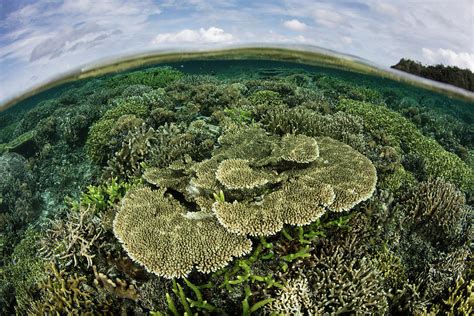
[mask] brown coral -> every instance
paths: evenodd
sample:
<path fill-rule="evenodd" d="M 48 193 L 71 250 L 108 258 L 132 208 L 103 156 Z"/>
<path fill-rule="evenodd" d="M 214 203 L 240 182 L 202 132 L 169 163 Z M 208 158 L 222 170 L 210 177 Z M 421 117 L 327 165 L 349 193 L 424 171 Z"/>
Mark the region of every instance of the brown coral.
<path fill-rule="evenodd" d="M 46 235 L 41 241 L 41 247 L 39 250 L 43 257 L 47 259 L 57 259 L 66 266 L 70 264 L 77 266 L 80 261 L 85 259 L 88 267 L 92 266 L 95 255 L 95 250 L 100 248 L 103 242 L 104 228 L 101 223 L 101 219 L 95 212 L 93 208 L 81 206 L 78 210 L 73 210 L 68 213 L 65 219 L 59 218 L 52 222 L 51 226 Z"/>
<path fill-rule="evenodd" d="M 31 303 L 29 314 L 36 315 L 64 314 L 67 315 L 76 315 L 80 313 L 103 314 L 111 313 L 111 303 L 106 300 L 102 301 L 97 298 L 97 293 L 94 288 L 87 285 L 87 278 L 76 274 L 72 275 L 68 275 L 65 271 L 59 270 L 54 263 L 50 263 L 47 268 L 50 275 L 48 279 L 39 284 L 40 292 L 40 297 Z"/>
<path fill-rule="evenodd" d="M 186 276 L 195 266 L 198 271 L 205 272 L 214 271 L 224 266 L 234 257 L 240 256 L 249 252 L 251 248 L 251 242 L 246 238 L 227 232 L 217 221 L 212 214 L 201 212 L 188 212 L 186 208 L 170 195 L 165 195 L 165 189 L 154 191 L 146 187 L 138 187 L 130 191 L 124 199 L 114 221 L 114 232 L 131 258 L 145 266 L 147 270 L 161 276 L 169 278 Z"/>
<path fill-rule="evenodd" d="M 272 173 L 252 169 L 249 165 L 249 161 L 244 159 L 229 159 L 221 162 L 216 171 L 216 177 L 218 181 L 228 189 L 251 189 L 262 186 L 270 182 L 277 175 Z"/>
<path fill-rule="evenodd" d="M 315 139 L 304 135 L 286 134 L 281 140 L 282 159 L 288 161 L 300 163 L 309 163 L 317 159 L 319 155 L 319 148 L 317 143 Z"/>
<path fill-rule="evenodd" d="M 331 203 L 335 197 L 330 186 L 309 187 L 298 181 L 286 183 L 281 190 L 270 193 L 261 202 L 216 202 L 213 206 L 213 210 L 217 217 L 220 223 L 230 231 L 243 235 L 271 235 L 281 230 L 284 224 L 303 225 L 312 222 L 321 216 L 325 212 L 324 205 Z"/>
<path fill-rule="evenodd" d="M 326 208 L 332 211 L 339 211 L 348 210 L 358 203 L 370 197 L 375 190 L 376 178 L 376 170 L 368 159 L 348 146 L 330 138 L 313 138 L 311 142 L 305 139 L 305 144 L 319 144 L 319 156 L 312 162 L 298 168 L 283 169 L 277 176 L 281 179 L 287 179 L 281 186 L 270 193 L 251 200 L 236 200 L 232 203 L 219 201 L 214 204 L 213 210 L 222 225 L 230 231 L 245 235 L 267 235 L 272 234 L 280 230 L 284 224 L 303 225 L 308 224 L 320 217 L 324 213 Z M 198 181 L 194 184 L 213 185 L 207 189 L 220 190 L 212 176 L 212 160 L 206 163 L 210 168 L 202 174 L 197 174 Z M 242 177 L 250 183 L 251 174 L 247 172 L 247 177 Z M 282 153 L 289 152 L 280 148 L 275 151 Z M 297 151 L 290 150 L 291 154 L 296 158 Z M 274 162 L 279 160 L 275 155 L 270 161 Z M 311 146 L 314 155 L 316 146 Z M 206 179 L 205 183 L 201 179 Z M 224 186 L 224 190 L 229 188 Z"/>
<path fill-rule="evenodd" d="M 284 224 L 301 225 L 308 224 L 317 219 L 328 209 L 334 211 L 348 210 L 358 203 L 370 197 L 375 189 L 376 179 L 376 171 L 370 160 L 347 145 L 328 137 L 318 138 L 290 134 L 280 137 L 266 134 L 264 130 L 254 126 L 247 129 L 230 130 L 219 138 L 220 147 L 213 151 L 212 158 L 176 170 L 162 169 L 151 169 L 145 173 L 145 179 L 154 184 L 164 188 L 171 188 L 184 194 L 187 201 L 196 203 L 201 209 L 208 211 L 211 207 L 220 223 L 229 231 L 242 235 L 270 235 L 280 231 Z M 225 200 L 221 198 L 212 205 L 213 195 L 222 191 Z"/>

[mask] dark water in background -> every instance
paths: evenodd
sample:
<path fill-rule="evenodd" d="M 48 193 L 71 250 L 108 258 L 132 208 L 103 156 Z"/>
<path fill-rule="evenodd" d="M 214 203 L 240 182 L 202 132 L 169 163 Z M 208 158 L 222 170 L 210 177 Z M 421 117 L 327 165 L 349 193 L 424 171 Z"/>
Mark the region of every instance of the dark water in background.
<path fill-rule="evenodd" d="M 171 67 L 188 75 L 200 75 L 211 76 L 224 83 L 233 83 L 243 81 L 280 81 L 293 75 L 291 82 L 296 86 L 314 90 L 322 95 L 329 108 L 315 109 L 322 115 L 332 115 L 338 111 L 346 111 L 364 120 L 376 120 L 377 116 L 365 115 L 349 108 L 338 107 L 341 98 L 378 105 L 404 118 L 426 138 L 435 140 L 444 150 L 456 156 L 454 165 L 459 164 L 471 172 L 474 164 L 474 101 L 466 101 L 375 75 L 370 75 L 334 68 L 268 60 L 199 60 L 162 64 L 138 68 L 124 72 L 80 80 L 52 88 L 24 100 L 0 113 L 0 195 L 0 250 L 2 254 L 1 271 L 8 271 L 17 245 L 24 236 L 26 228 L 32 223 L 39 232 L 47 227 L 46 218 L 52 218 L 67 211 L 69 205 L 63 201 L 68 198 L 77 200 L 90 184 L 97 185 L 102 181 L 101 170 L 105 165 L 90 160 L 84 149 L 91 126 L 110 108 L 109 100 L 121 96 L 117 90 L 109 96 L 97 97 L 98 102 L 97 113 L 92 113 L 93 105 L 82 111 L 74 109 L 83 105 L 81 100 L 62 97 L 73 89 L 91 89 L 90 94 L 97 92 L 90 88 L 97 84 L 98 89 L 107 89 L 102 83 L 116 76 L 163 66 Z M 417 183 L 445 174 L 451 171 L 435 171 L 439 174 L 429 174 L 434 168 L 417 174 L 417 168 L 423 169 L 423 157 L 419 157 L 408 142 L 416 139 L 396 129 L 404 126 L 381 118 L 380 129 L 377 122 L 363 122 L 362 125 L 374 144 L 368 142 L 365 155 L 372 159 L 380 172 L 381 190 L 390 191 L 390 186 L 382 181 L 396 171 L 383 160 L 386 154 L 381 148 L 392 147 L 391 137 L 400 138 L 401 157 L 394 158 L 394 165 L 403 165 L 406 170 L 413 173 Z M 466 205 L 472 204 L 472 180 L 460 173 L 452 178 L 456 188 L 463 191 L 466 196 Z M 17 290 L 25 284 L 15 280 L 0 289 L 4 293 L 13 287 Z M 12 306 L 23 303 L 11 298 L 3 302 L 11 310 Z M 439 302 L 440 298 L 432 293 L 424 293 L 425 299 Z M 394 204 L 403 200 L 400 193 L 396 193 L 399 198 Z M 416 264 L 412 262 L 406 264 L 407 269 Z M 468 243 L 464 241 L 458 248 L 463 248 Z M 447 291 L 448 286 L 444 284 L 440 289 Z M 254 82 L 251 87 L 258 90 L 258 85 Z M 411 277 L 414 283 L 418 280 L 416 275 Z M 264 90 L 268 89 L 269 84 L 262 84 Z M 391 249 L 404 260 L 404 256 Z M 83 120 L 77 120 L 78 116 L 84 116 Z M 36 110 L 44 108 L 47 113 Z M 429 248 L 433 253 L 439 250 Z M 380 167 L 376 163 L 381 158 Z M 472 209 L 468 213 L 472 218 Z"/>

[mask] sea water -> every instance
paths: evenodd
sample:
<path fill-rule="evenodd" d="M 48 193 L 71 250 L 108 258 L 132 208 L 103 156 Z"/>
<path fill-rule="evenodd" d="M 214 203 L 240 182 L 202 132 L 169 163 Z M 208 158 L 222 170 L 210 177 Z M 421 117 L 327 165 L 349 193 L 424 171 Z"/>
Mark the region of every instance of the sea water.
<path fill-rule="evenodd" d="M 408 313 L 457 311 L 468 314 L 472 309 L 472 222 L 474 101 L 471 93 L 392 73 L 359 62 L 304 52 L 253 49 L 248 51 L 163 55 L 158 58 L 129 59 L 69 76 L 8 103 L 8 107 L 0 113 L 0 305 L 2 314 L 90 313 L 95 314 L 261 314 Z"/>

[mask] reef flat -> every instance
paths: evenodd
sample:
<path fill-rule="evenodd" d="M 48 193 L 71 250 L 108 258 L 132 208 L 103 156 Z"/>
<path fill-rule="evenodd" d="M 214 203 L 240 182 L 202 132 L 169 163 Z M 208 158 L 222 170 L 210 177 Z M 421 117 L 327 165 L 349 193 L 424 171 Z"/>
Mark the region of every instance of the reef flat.
<path fill-rule="evenodd" d="M 0 314 L 43 315 L 55 314 L 212 315 L 305 315 L 359 314 L 391 315 L 472 314 L 473 302 L 472 256 L 473 230 L 474 103 L 371 75 L 330 68 L 264 60 L 199 60 L 155 66 L 75 81 L 21 102 L 0 114 Z"/>

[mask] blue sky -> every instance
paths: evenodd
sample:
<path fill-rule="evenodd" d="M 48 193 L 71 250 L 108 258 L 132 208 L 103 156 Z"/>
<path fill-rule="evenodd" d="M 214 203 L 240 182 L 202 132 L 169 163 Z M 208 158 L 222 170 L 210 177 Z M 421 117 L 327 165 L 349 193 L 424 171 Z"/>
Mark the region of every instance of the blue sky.
<path fill-rule="evenodd" d="M 52 0 L 0 0 L 0 102 L 52 77 L 77 67 L 108 57 L 161 48 L 185 46 L 189 47 L 222 44 L 240 44 L 260 42 L 308 44 L 359 56 L 383 66 L 390 66 L 404 56 L 427 64 L 444 63 L 474 70 L 474 0 L 312 0 L 237 1 L 231 0 Z"/>

